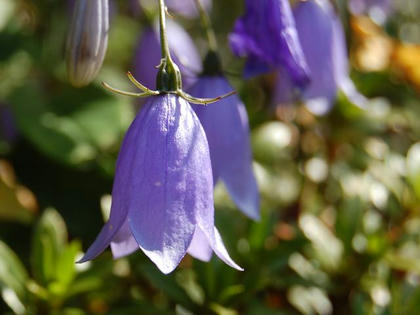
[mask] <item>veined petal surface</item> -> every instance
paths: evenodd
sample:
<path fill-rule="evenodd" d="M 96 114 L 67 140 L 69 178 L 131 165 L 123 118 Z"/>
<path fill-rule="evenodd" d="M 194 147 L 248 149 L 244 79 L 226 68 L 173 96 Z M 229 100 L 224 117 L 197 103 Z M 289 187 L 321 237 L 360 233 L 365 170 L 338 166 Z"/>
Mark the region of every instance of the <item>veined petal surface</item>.
<path fill-rule="evenodd" d="M 202 127 L 196 115 L 189 104 L 183 98 L 169 94 L 150 98 L 142 110 L 148 112 L 141 126 L 135 127 L 141 130 L 134 145 L 136 149 L 136 159 L 132 166 L 132 172 L 136 174 L 129 183 L 131 192 L 128 208 L 128 221 L 132 232 L 139 246 L 163 273 L 169 273 L 174 270 L 186 253 L 192 239 L 196 225 L 196 212 L 207 212 L 212 219 L 214 214 L 213 197 L 213 186 L 211 165 L 207 140 Z"/>

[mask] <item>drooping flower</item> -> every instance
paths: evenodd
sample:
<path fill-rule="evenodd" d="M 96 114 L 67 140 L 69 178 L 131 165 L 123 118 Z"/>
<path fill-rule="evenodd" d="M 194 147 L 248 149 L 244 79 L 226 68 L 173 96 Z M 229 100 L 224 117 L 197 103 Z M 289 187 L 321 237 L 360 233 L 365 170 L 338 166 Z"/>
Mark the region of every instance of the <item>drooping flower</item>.
<path fill-rule="evenodd" d="M 309 68 L 314 79 L 310 83 L 300 96 L 310 110 L 317 114 L 324 114 L 331 108 L 337 96 L 338 91 L 341 90 L 348 98 L 352 103 L 364 108 L 366 101 L 365 97 L 358 92 L 355 87 L 349 76 L 349 72 L 348 57 L 343 28 L 339 19 L 330 3 L 326 0 L 309 0 L 297 4 L 293 11 L 296 23 L 296 27 Z M 295 101 L 296 95 L 293 94 L 294 85 L 293 80 L 285 71 L 280 70 L 277 77 L 277 84 L 274 99 L 276 103 L 290 103 Z"/>
<path fill-rule="evenodd" d="M 393 9 L 393 4 L 392 0 L 349 0 L 348 3 L 348 7 L 351 13 L 355 15 L 361 15 L 366 14 L 370 16 L 375 22 L 379 24 L 383 24 L 387 20 L 388 16 L 392 13 Z"/>
<path fill-rule="evenodd" d="M 68 78 L 71 84 L 78 87 L 84 86 L 90 83 L 96 76 L 101 68 L 106 53 L 108 42 L 109 20 L 109 0 L 76 0 L 71 23 L 67 39 L 66 54 Z"/>
<path fill-rule="evenodd" d="M 297 34 L 290 6 L 288 0 L 246 0 L 246 6 L 245 13 L 236 23 L 233 31 L 230 37 L 231 48 L 236 55 L 240 57 L 247 57 L 247 61 L 245 69 L 245 76 L 250 77 L 282 67 L 285 68 L 295 84 L 302 88 L 309 82 L 309 73 Z"/>
<path fill-rule="evenodd" d="M 201 72 L 201 57 L 193 41 L 186 31 L 178 24 L 174 21 L 168 20 L 166 29 L 168 34 L 168 42 L 174 62 L 178 65 L 182 75 L 184 86 L 188 87 L 196 80 L 197 74 Z M 154 29 L 150 28 L 144 31 L 136 49 L 134 64 L 134 71 L 136 78 L 149 88 L 154 88 L 156 83 L 156 77 L 158 70 L 156 67 L 160 64 L 160 46 L 159 31 L 157 25 Z"/>
<path fill-rule="evenodd" d="M 209 143 L 213 174 L 214 184 L 219 178 L 223 181 L 230 195 L 240 210 L 253 219 L 259 219 L 259 193 L 255 177 L 252 168 L 252 155 L 249 137 L 249 126 L 246 108 L 237 95 L 233 95 L 218 102 L 205 107 L 197 105 L 193 107 L 203 126 Z M 198 80 L 189 90 L 190 94 L 200 97 L 214 97 L 225 94 L 233 90 L 233 89 L 226 79 L 221 75 L 214 76 L 202 76 Z"/>
<path fill-rule="evenodd" d="M 80 262 L 93 259 L 110 245 L 113 255 L 117 258 L 131 253 L 139 248 L 152 260 L 163 273 L 169 273 L 173 271 L 187 252 L 196 257 L 207 260 L 209 253 L 205 252 L 210 248 L 226 263 L 236 269 L 242 270 L 229 256 L 214 223 L 213 186 L 211 163 L 207 139 L 199 120 L 189 104 L 183 99 L 173 94 L 163 94 L 150 98 L 146 103 L 130 127 L 124 139 L 118 159 L 113 189 L 113 197 L 110 218 L 101 231 L 99 235 Z M 197 246 L 204 243 L 205 247 Z"/>

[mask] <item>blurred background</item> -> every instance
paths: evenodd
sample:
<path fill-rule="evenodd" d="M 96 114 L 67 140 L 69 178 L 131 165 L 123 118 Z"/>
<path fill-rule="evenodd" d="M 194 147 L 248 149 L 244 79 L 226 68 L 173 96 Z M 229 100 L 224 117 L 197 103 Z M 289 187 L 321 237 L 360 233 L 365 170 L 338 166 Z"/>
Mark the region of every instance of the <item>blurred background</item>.
<path fill-rule="evenodd" d="M 352 70 L 351 77 L 360 91 L 369 98 L 367 110 L 360 110 L 340 94 L 333 109 L 325 116 L 315 116 L 302 105 L 275 108 L 271 105 L 275 75 L 264 75 L 246 82 L 241 76 L 244 61 L 233 57 L 226 38 L 243 10 L 243 0 L 214 0 L 211 14 L 227 75 L 247 106 L 251 127 L 255 169 L 262 197 L 260 223 L 249 220 L 236 209 L 222 185 L 216 186 L 216 223 L 232 256 L 246 271 L 238 272 L 215 258 L 208 264 L 186 257 L 174 273 L 165 276 L 139 251 L 124 259 L 113 260 L 108 250 L 93 262 L 77 265 L 73 263 L 94 239 L 102 226 L 109 208 L 115 161 L 123 137 L 138 108 L 133 99 L 108 93 L 99 85 L 102 80 L 120 88 L 130 89 L 124 72 L 133 69 L 136 45 L 154 13 L 152 8 L 147 14 L 134 10 L 130 1 L 112 1 L 109 45 L 103 68 L 94 83 L 78 90 L 67 83 L 64 55 L 65 44 L 71 13 L 67 1 L 43 0 L 0 0 L 0 314 L 269 314 L 419 314 L 420 304 L 420 2 L 416 0 L 395 0 L 389 18 L 380 25 L 374 15 L 356 16 L 349 13 L 347 1 L 336 2 L 346 32 Z M 198 19 L 188 19 L 174 14 L 172 18 L 182 25 L 193 38 L 203 57 L 206 51 L 205 38 Z"/>

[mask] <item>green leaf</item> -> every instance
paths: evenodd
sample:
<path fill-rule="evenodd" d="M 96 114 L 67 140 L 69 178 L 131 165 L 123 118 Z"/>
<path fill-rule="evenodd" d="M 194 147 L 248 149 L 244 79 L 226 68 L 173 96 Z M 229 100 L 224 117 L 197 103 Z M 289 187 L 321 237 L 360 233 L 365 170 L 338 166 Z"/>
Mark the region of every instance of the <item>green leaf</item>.
<path fill-rule="evenodd" d="M 55 278 L 60 255 L 61 251 L 65 248 L 67 241 L 67 231 L 65 223 L 59 213 L 53 209 L 46 209 L 36 227 L 33 238 L 32 246 L 31 261 L 32 267 L 36 280 L 43 284 L 46 284 Z"/>
<path fill-rule="evenodd" d="M 412 146 L 408 152 L 407 157 L 407 174 L 408 180 L 412 186 L 415 192 L 417 197 L 420 199 L 420 141 Z"/>
<path fill-rule="evenodd" d="M 161 290 L 170 297 L 170 298 L 186 307 L 191 310 L 195 308 L 194 303 L 190 298 L 183 288 L 179 286 L 173 276 L 162 275 L 155 267 L 149 264 L 140 265 L 140 269 L 145 277 L 152 283 L 152 285 Z"/>
<path fill-rule="evenodd" d="M 0 240 L 0 289 L 2 289 L 2 294 L 5 301 L 16 312 L 14 305 L 20 305 L 19 303 L 25 306 L 25 301 L 27 292 L 26 289 L 26 283 L 28 279 L 28 275 L 25 268 L 17 256 L 5 243 Z M 6 298 L 10 296 L 10 299 Z"/>
<path fill-rule="evenodd" d="M 57 281 L 66 286 L 70 284 L 73 281 L 76 274 L 75 264 L 76 256 L 81 250 L 81 245 L 78 241 L 73 241 L 67 246 L 65 248 L 61 253 L 57 262 L 56 267 L 56 277 Z"/>
<path fill-rule="evenodd" d="M 46 94 L 36 83 L 28 83 L 27 85 L 15 91 L 11 98 L 11 102 L 15 105 L 13 109 L 19 128 L 25 137 L 33 143 L 43 153 L 60 162 L 76 166 L 80 166 L 93 161 L 109 151 L 113 152 L 118 148 L 119 142 L 133 117 L 131 106 L 126 99 L 111 96 L 98 87 L 92 86 L 80 90 L 67 87 L 63 87 L 55 94 Z"/>

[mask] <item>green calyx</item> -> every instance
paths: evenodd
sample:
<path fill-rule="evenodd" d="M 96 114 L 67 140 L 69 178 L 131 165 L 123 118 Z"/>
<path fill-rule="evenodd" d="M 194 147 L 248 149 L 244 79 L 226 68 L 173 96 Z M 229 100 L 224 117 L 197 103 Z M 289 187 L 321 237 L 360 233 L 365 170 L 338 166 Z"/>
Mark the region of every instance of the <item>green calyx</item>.
<path fill-rule="evenodd" d="M 159 0 L 159 13 L 160 29 L 161 51 L 162 57 L 158 73 L 156 80 L 156 84 L 157 90 L 155 91 L 148 88 L 135 79 L 130 72 L 126 73 L 129 79 L 137 88 L 141 90 L 141 93 L 127 92 L 112 87 L 105 83 L 102 83 L 104 87 L 114 93 L 127 96 L 138 97 L 156 96 L 165 93 L 175 94 L 191 103 L 205 105 L 214 103 L 237 92 L 233 91 L 215 98 L 197 98 L 188 94 L 182 90 L 182 83 L 181 74 L 178 66 L 172 60 L 166 33 L 166 8 L 164 0 Z M 208 65 L 203 68 L 208 68 L 212 75 L 220 74 L 221 70 L 220 62 L 216 52 L 213 49 L 206 58 Z"/>
<path fill-rule="evenodd" d="M 203 62 L 203 70 L 202 75 L 207 76 L 217 76 L 222 75 L 223 71 L 221 61 L 219 56 L 217 52 L 210 50 L 207 54 Z"/>
<path fill-rule="evenodd" d="M 156 86 L 158 91 L 165 92 L 174 92 L 182 89 L 182 83 L 181 74 L 178 66 L 169 58 L 162 59 L 159 67 L 159 71 L 156 78 Z"/>

